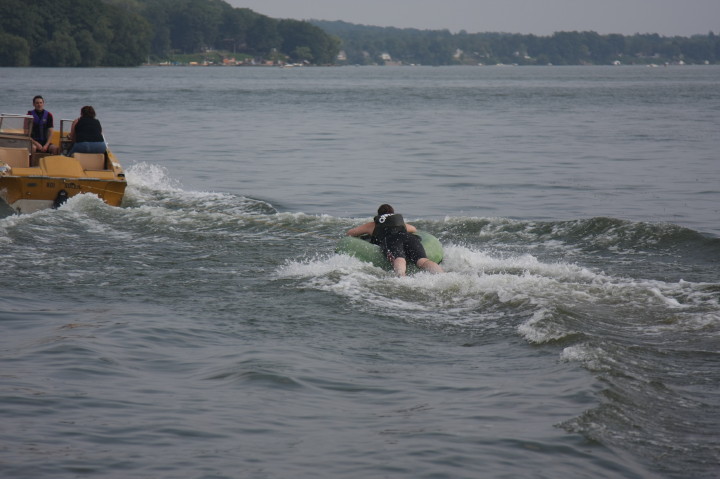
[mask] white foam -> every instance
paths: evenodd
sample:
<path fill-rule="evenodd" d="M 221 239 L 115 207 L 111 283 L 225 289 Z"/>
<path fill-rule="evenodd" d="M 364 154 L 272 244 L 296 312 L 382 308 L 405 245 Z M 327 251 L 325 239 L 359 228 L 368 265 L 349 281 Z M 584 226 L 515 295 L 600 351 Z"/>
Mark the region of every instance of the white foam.
<path fill-rule="evenodd" d="M 603 366 L 607 361 L 611 359 L 607 353 L 603 350 L 601 348 L 593 347 L 583 343 L 564 348 L 560 356 L 562 361 L 575 362 L 580 362 L 587 368 L 592 371 L 598 371 L 608 369 L 608 366 Z"/>
<path fill-rule="evenodd" d="M 277 276 L 281 278 L 312 278 L 336 272 L 343 272 L 347 273 L 358 270 L 363 266 L 368 265 L 355 258 L 347 255 L 334 255 L 327 258 L 321 258 L 305 262 L 299 261 L 291 261 L 282 266 L 277 272 Z"/>
<path fill-rule="evenodd" d="M 471 327 L 506 320 L 521 322 L 515 325 L 517 333 L 529 342 L 540 343 L 559 340 L 577 333 L 571 325 L 579 325 L 572 315 L 593 315 L 597 312 L 618 310 L 618 314 L 646 316 L 648 309 L 657 311 L 658 315 L 674 317 L 686 310 L 689 319 L 698 316 L 697 308 L 712 311 L 700 313 L 700 325 L 715 321 L 720 313 L 712 287 L 704 294 L 703 286 L 687 282 L 669 283 L 659 281 L 615 277 L 574 264 L 558 262 L 546 263 L 531 255 L 504 256 L 448 244 L 443 265 L 447 274 L 435 275 L 424 272 L 402 278 L 348 256 L 340 255 L 290 262 L 278 271 L 278 277 L 298 280 L 303 286 L 330 292 L 346 298 L 361 308 L 376 311 L 395 311 L 399 317 L 409 317 L 439 325 L 445 324 L 464 325 Z M 507 310 L 512 312 L 512 318 L 504 317 Z"/>
<path fill-rule="evenodd" d="M 667 297 L 661 292 L 659 287 L 652 287 L 648 290 L 653 296 L 659 299 L 663 302 L 669 307 L 676 308 L 683 307 L 676 299 Z"/>
<path fill-rule="evenodd" d="M 532 277 L 507 274 L 491 274 L 459 272 L 450 271 L 445 274 L 435 275 L 423 271 L 400 279 L 392 273 L 345 255 L 333 255 L 329 257 L 302 261 L 291 261 L 277 272 L 278 277 L 300 280 L 303 286 L 333 292 L 364 308 L 396 312 L 399 316 L 408 317 L 404 312 L 411 312 L 415 320 L 431 321 L 437 324 L 456 324 L 474 325 L 500 319 L 504 314 L 497 311 L 496 305 L 516 301 L 522 303 L 529 301 L 526 291 L 528 281 L 536 281 Z"/>
<path fill-rule="evenodd" d="M 532 318 L 518 326 L 518 332 L 528 341 L 534 343 L 542 343 L 561 339 L 571 333 L 571 331 L 565 330 L 561 324 L 555 321 L 554 315 L 552 311 L 546 308 L 542 308 L 533 314 Z"/>
<path fill-rule="evenodd" d="M 445 253 L 444 265 L 450 270 L 468 273 L 523 273 L 536 274 L 561 280 L 593 281 L 599 278 L 598 274 L 586 268 L 567 263 L 542 263 L 534 255 L 524 254 L 516 256 L 494 256 L 487 252 L 473 250 L 460 246 L 448 245 L 444 247 Z"/>
<path fill-rule="evenodd" d="M 140 214 L 152 214 L 156 211 L 159 216 L 166 216 L 173 217 L 175 221 L 184 222 L 188 219 L 196 220 L 203 217 L 207 220 L 224 221 L 233 221 L 239 217 L 251 214 L 274 212 L 274 208 L 269 203 L 231 194 L 218 192 L 184 190 L 179 181 L 170 177 L 166 168 L 152 164 L 138 163 L 129 168 L 126 172 L 128 187 L 125 192 L 124 207 L 137 210 Z M 176 210 L 180 214 L 173 214 Z"/>
<path fill-rule="evenodd" d="M 182 191 L 182 187 L 179 181 L 170 177 L 166 168 L 155 164 L 141 162 L 133 165 L 126 169 L 125 174 L 129 186 L 133 187 L 164 191 Z"/>

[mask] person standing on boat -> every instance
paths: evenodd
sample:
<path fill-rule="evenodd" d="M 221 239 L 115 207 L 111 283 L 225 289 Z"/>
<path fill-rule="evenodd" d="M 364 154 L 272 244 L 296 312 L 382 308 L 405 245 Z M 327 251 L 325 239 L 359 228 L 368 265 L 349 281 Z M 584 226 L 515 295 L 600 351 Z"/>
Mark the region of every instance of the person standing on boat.
<path fill-rule="evenodd" d="M 83 106 L 81 109 L 81 116 L 72 123 L 71 131 L 69 135 L 70 140 L 74 142 L 72 147 L 66 155 L 73 156 L 74 153 L 106 153 L 106 144 L 102 132 L 102 128 L 100 122 L 96 118 L 96 112 L 92 106 Z"/>
<path fill-rule="evenodd" d="M 398 276 L 405 276 L 408 259 L 424 270 L 434 273 L 443 273 L 444 271 L 441 266 L 427 258 L 425 250 L 419 237 L 412 234 L 417 231 L 414 226 L 406 223 L 401 215 L 395 213 L 393 207 L 388 204 L 382 204 L 378 210 L 378 214 L 373 221 L 351 229 L 345 235 L 354 236 L 370 235 L 372 243 L 378 245 L 392 265 L 395 272 Z"/>
<path fill-rule="evenodd" d="M 53 115 L 44 109 L 45 102 L 42 96 L 38 95 L 33 98 L 33 103 L 34 109 L 27 112 L 27 115 L 32 116 L 32 128 L 31 132 L 32 144 L 32 153 L 40 152 L 43 153 L 57 154 L 58 150 L 57 146 L 51 143 L 54 124 Z"/>

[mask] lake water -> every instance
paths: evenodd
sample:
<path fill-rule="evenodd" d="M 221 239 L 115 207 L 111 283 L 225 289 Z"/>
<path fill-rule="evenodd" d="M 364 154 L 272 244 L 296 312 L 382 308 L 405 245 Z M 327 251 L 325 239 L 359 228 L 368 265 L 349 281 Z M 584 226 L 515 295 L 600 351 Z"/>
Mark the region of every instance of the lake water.
<path fill-rule="evenodd" d="M 75 197 L 58 210 L 0 218 L 0 476 L 16 478 L 368 478 L 576 477 L 593 478 L 716 477 L 720 464 L 720 67 L 447 67 L 28 69 L 0 69 L 0 112 L 26 113 L 35 94 L 42 94 L 55 118 L 75 118 L 84 104 L 94 105 L 111 147 L 127 170 L 129 184 L 123 208 L 111 208 L 92 196 Z M 386 201 L 417 226 L 436 235 L 445 246 L 444 275 L 419 274 L 402 279 L 334 251 L 335 242 L 351 227 L 365 221 Z"/>

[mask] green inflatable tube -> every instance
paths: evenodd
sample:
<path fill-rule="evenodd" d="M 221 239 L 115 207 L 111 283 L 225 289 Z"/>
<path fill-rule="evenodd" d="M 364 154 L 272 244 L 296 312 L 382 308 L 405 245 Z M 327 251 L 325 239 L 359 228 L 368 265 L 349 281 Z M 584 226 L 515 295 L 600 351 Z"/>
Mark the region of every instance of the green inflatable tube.
<path fill-rule="evenodd" d="M 382 253 L 380 247 L 369 242 L 369 237 L 355 237 L 345 236 L 338 243 L 335 250 L 336 253 L 345 254 L 355 257 L 362 261 L 370 263 L 377 267 L 392 271 L 392 265 Z M 439 264 L 443 259 L 443 249 L 441 244 L 436 237 L 426 232 L 418 230 L 415 234 L 420 237 L 422 244 L 429 259 Z M 408 270 L 418 268 L 413 264 L 408 264 Z"/>

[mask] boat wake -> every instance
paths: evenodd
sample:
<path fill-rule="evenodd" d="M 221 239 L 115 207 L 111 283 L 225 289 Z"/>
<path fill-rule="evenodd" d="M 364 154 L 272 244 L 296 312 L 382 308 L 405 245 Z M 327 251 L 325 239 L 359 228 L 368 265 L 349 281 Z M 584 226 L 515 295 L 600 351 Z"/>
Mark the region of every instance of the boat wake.
<path fill-rule="evenodd" d="M 190 211 L 209 214 L 218 213 L 231 215 L 236 214 L 272 214 L 277 213 L 276 209 L 264 201 L 223 193 L 185 190 L 180 181 L 171 177 L 167 169 L 157 165 L 146 163 L 138 163 L 129 167 L 126 172 L 128 186 L 123 204 L 123 208 L 156 208 L 169 210 Z"/>
<path fill-rule="evenodd" d="M 720 296 L 716 285 L 683 281 L 674 282 L 613 276 L 593 269 L 562 261 L 545 262 L 530 254 L 509 255 L 489 252 L 464 246 L 446 245 L 443 265 L 448 273 L 440 275 L 421 273 L 402 278 L 348 256 L 336 255 L 299 261 L 291 260 L 277 271 L 278 278 L 295 280 L 299 287 L 328 291 L 344 298 L 354 307 L 369 313 L 387 315 L 437 328 L 459 328 L 471 334 L 484 333 L 490 330 L 513 331 L 531 343 L 573 344 L 585 337 L 616 335 L 618 318 L 623 318 L 634 328 L 654 328 L 661 324 L 682 322 L 700 327 L 713 322 L 720 326 Z M 581 358 L 575 348 L 564 355 L 568 359 Z"/>
<path fill-rule="evenodd" d="M 187 190 L 162 167 L 141 162 L 127 169 L 128 186 L 122 208 L 110 207 L 93 195 L 77 195 L 55 212 L 49 210 L 2 220 L 3 241 L 24 244 L 31 238 L 79 237 L 79 241 L 93 242 L 97 236 L 145 246 L 142 254 L 165 247 L 200 252 L 212 251 L 221 243 L 225 253 L 240 258 L 248 254 L 262 256 L 271 251 L 275 280 L 286 281 L 293 287 L 326 291 L 344 300 L 357 310 L 416 323 L 424 327 L 446 329 L 474 335 L 496 331 L 518 335 L 532 344 L 554 343 L 569 348 L 564 359 L 583 360 L 582 342 L 590 338 L 627 334 L 626 327 L 650 332 L 659 328 L 710 328 L 712 334 L 720 334 L 720 286 L 704 271 L 699 271 L 687 250 L 706 261 L 720 249 L 720 241 L 677 226 L 634 223 L 605 218 L 549 223 L 491 218 L 449 218 L 439 221 L 419 220 L 412 223 L 438 236 L 445 248 L 444 275 L 419 273 L 403 278 L 348 256 L 333 253 L 337 241 L 358 220 L 279 211 L 266 201 L 230 194 Z M 633 265 L 635 261 L 657 262 L 659 274 L 652 278 L 635 277 Z M 685 270 L 665 271 L 669 260 L 682 264 Z M 79 222 L 96 235 L 81 235 L 76 231 Z"/>

